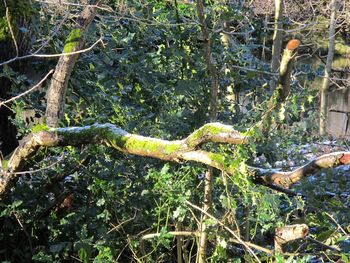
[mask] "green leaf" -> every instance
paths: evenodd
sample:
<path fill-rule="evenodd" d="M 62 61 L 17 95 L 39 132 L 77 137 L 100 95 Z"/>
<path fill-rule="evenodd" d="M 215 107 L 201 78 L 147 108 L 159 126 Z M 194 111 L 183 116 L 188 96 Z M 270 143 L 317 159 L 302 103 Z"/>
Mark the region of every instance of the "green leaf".
<path fill-rule="evenodd" d="M 79 249 L 78 254 L 79 258 L 85 263 L 88 263 L 88 254 L 84 248 L 83 247 Z"/>

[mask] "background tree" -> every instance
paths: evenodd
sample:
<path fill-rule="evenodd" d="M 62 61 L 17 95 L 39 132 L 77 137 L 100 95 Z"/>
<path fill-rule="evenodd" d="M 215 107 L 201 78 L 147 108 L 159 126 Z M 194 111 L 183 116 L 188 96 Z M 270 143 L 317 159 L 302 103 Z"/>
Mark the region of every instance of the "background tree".
<path fill-rule="evenodd" d="M 329 87 L 330 80 L 331 76 L 332 62 L 334 57 L 335 37 L 336 15 L 337 5 L 337 1 L 333 0 L 330 3 L 331 13 L 329 27 L 329 41 L 327 57 L 325 68 L 324 78 L 322 83 L 320 97 L 320 135 L 326 135 L 327 120 L 326 122 L 327 117 L 328 105 L 327 100 L 328 102 L 327 94 Z"/>
<path fill-rule="evenodd" d="M 27 1 L 14 1 L 8 0 L 1 3 L 0 8 L 0 61 L 5 61 L 14 57 L 23 55 L 31 48 L 31 35 L 30 26 L 34 10 Z M 17 134 L 16 127 L 12 124 L 11 119 L 14 118 L 14 114 L 10 107 L 2 106 L 0 108 L 0 154 L 6 155 L 13 151 L 18 144 L 16 136 Z M 0 91 L 0 100 L 4 100 L 9 99 L 16 86 L 21 81 L 16 81 L 20 74 L 25 72 L 26 67 L 26 63 L 23 62 L 12 64 L 11 67 L 6 67 L 3 73 L 0 77 L 1 88 Z"/>

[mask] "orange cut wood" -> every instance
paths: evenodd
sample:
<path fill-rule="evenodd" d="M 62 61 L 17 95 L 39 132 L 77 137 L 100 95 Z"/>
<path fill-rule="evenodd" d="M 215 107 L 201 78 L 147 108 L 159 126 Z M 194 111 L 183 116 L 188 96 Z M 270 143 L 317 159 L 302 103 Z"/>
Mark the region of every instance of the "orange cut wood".
<path fill-rule="evenodd" d="M 287 49 L 292 51 L 299 47 L 300 43 L 301 43 L 300 40 L 296 39 L 293 39 L 289 41 L 287 45 Z"/>
<path fill-rule="evenodd" d="M 344 153 L 343 155 L 339 160 L 341 164 L 349 164 L 350 162 L 350 153 Z"/>

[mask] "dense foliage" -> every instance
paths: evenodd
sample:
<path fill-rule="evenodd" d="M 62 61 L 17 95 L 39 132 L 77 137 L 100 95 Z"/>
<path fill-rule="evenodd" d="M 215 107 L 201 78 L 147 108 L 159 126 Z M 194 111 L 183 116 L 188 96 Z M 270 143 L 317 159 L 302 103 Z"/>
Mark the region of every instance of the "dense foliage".
<path fill-rule="evenodd" d="M 323 141 L 317 134 L 318 87 L 314 86 L 312 81 L 323 73 L 323 67 L 300 61 L 295 66 L 290 96 L 275 117 L 278 123 L 265 138 L 256 124 L 264 118 L 269 98 L 273 95 L 268 84 L 276 78 L 274 72 L 270 72 L 272 33 L 264 27 L 265 19 L 273 20 L 273 13 L 260 14 L 257 6 L 251 6 L 244 1 L 206 1 L 205 16 L 211 39 L 211 59 L 219 74 L 218 121 L 232 125 L 239 131 L 248 131 L 254 141 L 250 145 L 236 146 L 219 145 L 210 143 L 205 146 L 212 151 L 222 153 L 236 169 L 236 176 L 229 176 L 223 172 L 214 171 L 213 205 L 210 213 L 247 241 L 272 249 L 275 227 L 305 222 L 310 228 L 310 236 L 328 246 L 303 240 L 292 242 L 285 250 L 291 254 L 273 256 L 256 250 L 262 262 L 301 262 L 343 260 L 337 262 L 349 262 L 350 204 L 348 170 L 325 170 L 293 188 L 299 195 L 292 196 L 253 183 L 246 171 L 246 165 L 287 168 L 300 165 L 311 158 L 304 153 L 313 151 L 320 156 L 320 147 L 311 147 Z M 154 159 L 124 154 L 100 145 L 84 145 L 79 147 L 51 148 L 43 149 L 29 161 L 21 178 L 6 200 L 0 201 L 0 260 L 7 262 L 177 262 L 178 239 L 168 231 L 188 231 L 194 234 L 181 238 L 183 255 L 193 263 L 197 252 L 200 212 L 189 207 L 185 201 L 201 205 L 203 198 L 204 176 L 208 167 L 191 163 L 167 163 Z M 103 43 L 80 55 L 70 78 L 66 100 L 65 118 L 61 123 L 61 127 L 82 126 L 97 123 L 112 123 L 130 132 L 165 139 L 181 139 L 209 121 L 210 77 L 204 57 L 204 43 L 194 1 L 129 1 L 115 0 L 104 2 L 85 36 L 87 48 L 102 36 Z M 11 19 L 16 35 L 25 34 L 33 53 L 46 42 L 40 53 L 50 54 L 63 52 L 67 37 L 75 26 L 75 19 L 85 6 L 65 4 L 54 4 L 49 1 L 34 1 L 33 5 L 25 6 L 20 12 L 9 4 L 9 14 L 19 19 Z M 11 83 L 10 95 L 14 96 L 26 90 L 57 64 L 57 58 L 33 58 L 0 66 L 0 79 Z M 10 104 L 15 113 L 12 123 L 16 127 L 18 140 L 28 133 L 44 129 L 45 85 Z M 213 219 L 207 219 L 209 245 L 208 250 L 208 262 L 253 262 L 254 258 L 239 245 L 232 242 L 230 233 Z M 294 18 L 300 22 L 321 19 L 323 13 L 304 14 L 300 19 L 294 11 L 283 19 L 287 29 L 295 29 Z M 310 42 L 303 37 L 304 32 L 285 33 L 284 43 L 297 35 L 305 45 L 300 48 L 300 56 L 322 49 L 309 50 Z M 11 41 L 4 8 L 1 8 L 0 41 L 7 35 Z M 327 28 L 320 27 L 317 37 L 327 40 Z M 338 149 L 348 149 L 348 141 L 337 140 Z M 144 235 L 159 233 L 150 239 Z M 348 41 L 348 36 L 342 34 L 342 40 Z M 28 23 L 20 25 L 21 17 Z"/>

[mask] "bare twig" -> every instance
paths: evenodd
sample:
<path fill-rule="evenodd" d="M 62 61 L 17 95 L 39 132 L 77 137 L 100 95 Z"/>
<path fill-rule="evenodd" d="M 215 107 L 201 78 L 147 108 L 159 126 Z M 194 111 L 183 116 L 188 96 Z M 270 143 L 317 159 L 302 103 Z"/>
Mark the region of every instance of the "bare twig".
<path fill-rule="evenodd" d="M 12 63 L 13 62 L 17 60 L 21 60 L 30 58 L 34 57 L 43 58 L 49 58 L 65 56 L 69 56 L 77 54 L 84 53 L 91 50 L 92 49 L 99 43 L 102 43 L 103 45 L 103 38 L 101 37 L 94 43 L 89 47 L 84 49 L 79 50 L 72 52 L 61 53 L 55 54 L 38 54 L 34 53 L 26 55 L 13 58 L 4 62 L 0 63 L 0 67 L 1 66 Z"/>
<path fill-rule="evenodd" d="M 190 206 L 203 213 L 209 217 L 214 220 L 221 226 L 226 229 L 229 233 L 233 235 L 234 239 L 230 240 L 232 241 L 239 244 L 243 245 L 243 247 L 258 261 L 256 262 L 261 262 L 257 256 L 252 249 L 253 248 L 264 252 L 268 254 L 272 254 L 274 253 L 270 250 L 251 243 L 250 242 L 246 242 L 244 241 L 239 237 L 237 235 L 233 230 L 228 227 L 222 222 L 215 217 L 196 205 L 195 205 L 188 201 L 186 201 L 186 205 L 187 204 Z"/>
<path fill-rule="evenodd" d="M 52 68 L 46 75 L 46 76 L 42 79 L 35 85 L 28 90 L 16 96 L 4 101 L 0 102 L 0 107 L 5 104 L 9 103 L 15 100 L 28 94 L 40 86 L 54 71 Z"/>
<path fill-rule="evenodd" d="M 169 234 L 173 236 L 197 236 L 199 235 L 198 232 L 188 231 L 170 231 L 166 233 Z M 161 235 L 161 233 L 153 233 L 149 234 L 143 235 L 141 239 L 145 240 L 154 238 L 162 236 Z"/>
<path fill-rule="evenodd" d="M 27 230 L 26 231 L 26 227 L 22 224 L 19 214 L 17 212 L 13 212 L 13 214 L 15 217 L 18 223 L 22 229 L 26 236 L 28 240 L 28 242 L 30 249 L 32 256 L 33 254 L 33 247 L 31 237 Z"/>
<path fill-rule="evenodd" d="M 308 236 L 304 237 L 309 241 L 325 248 L 331 250 L 339 252 L 340 252 L 342 251 L 334 247 L 330 246 L 327 245 L 323 243 Z"/>
<path fill-rule="evenodd" d="M 126 220 L 122 222 L 115 226 L 113 224 L 113 228 L 109 230 L 106 234 L 108 234 L 118 229 L 125 224 L 135 219 L 136 217 L 137 212 L 136 210 L 133 217 Z"/>
<path fill-rule="evenodd" d="M 273 76 L 277 76 L 280 75 L 276 72 L 266 71 L 250 68 L 243 67 L 234 65 L 231 65 L 232 68 L 235 68 L 245 71 L 255 72 L 256 73 L 269 75 Z"/>
<path fill-rule="evenodd" d="M 14 33 L 12 28 L 11 23 L 9 16 L 8 7 L 6 5 L 6 1 L 4 0 L 4 1 L 6 8 L 6 17 L 10 32 L 12 39 L 13 40 L 16 52 L 16 57 L 20 56 L 19 55 L 19 51 L 17 41 L 16 41 Z"/>
<path fill-rule="evenodd" d="M 58 3 L 54 1 L 47 1 L 35 0 L 36 2 L 41 3 L 56 5 L 65 5 L 69 6 L 84 7 L 91 7 L 106 11 L 111 12 L 113 12 L 113 10 L 112 8 L 108 6 L 106 7 L 98 5 L 87 4 L 73 3 L 63 1 L 59 1 L 59 3 Z"/>
<path fill-rule="evenodd" d="M 100 43 L 104 44 L 103 39 L 101 36 L 98 40 L 89 47 L 84 49 L 78 50 L 73 52 L 69 52 L 56 54 L 33 54 L 34 57 L 46 58 L 59 57 L 64 56 L 68 56 L 77 54 L 84 53 L 91 50 L 92 49 L 99 43 Z"/>
<path fill-rule="evenodd" d="M 281 31 L 288 34 L 294 33 L 298 31 L 301 31 L 309 27 L 311 27 L 318 24 L 317 22 L 315 22 L 308 24 L 304 24 L 299 27 L 292 29 L 286 30 L 288 29 L 277 29 L 277 31 Z M 262 29 L 272 31 L 276 29 L 268 27 L 263 27 Z"/>
<path fill-rule="evenodd" d="M 56 161 L 49 165 L 45 167 L 40 168 L 35 170 L 30 170 L 18 172 L 12 173 L 15 174 L 20 175 L 27 174 L 31 174 L 43 171 L 49 169 L 53 167 L 64 160 L 64 158 L 62 155 L 61 158 L 60 158 Z M 1 174 L 1 170 L 0 172 Z"/>
<path fill-rule="evenodd" d="M 333 215 L 329 214 L 331 213 L 325 212 L 326 215 L 337 225 L 338 229 L 340 229 L 342 233 L 349 237 L 348 233 L 344 230 L 338 222 L 334 219 Z"/>
<path fill-rule="evenodd" d="M 42 43 L 40 47 L 34 52 L 33 53 L 33 54 L 37 54 L 38 53 L 48 44 L 49 44 L 50 40 L 52 40 L 55 35 L 59 32 L 62 27 L 64 23 L 68 18 L 69 16 L 69 12 L 66 12 L 65 16 L 62 18 L 60 22 L 56 25 L 52 31 L 52 33 L 47 37 L 43 39 L 42 39 L 38 41 L 42 41 Z"/>

